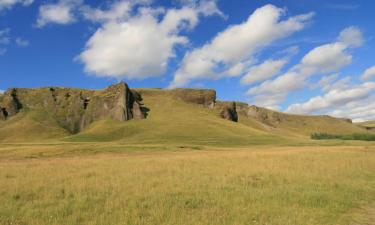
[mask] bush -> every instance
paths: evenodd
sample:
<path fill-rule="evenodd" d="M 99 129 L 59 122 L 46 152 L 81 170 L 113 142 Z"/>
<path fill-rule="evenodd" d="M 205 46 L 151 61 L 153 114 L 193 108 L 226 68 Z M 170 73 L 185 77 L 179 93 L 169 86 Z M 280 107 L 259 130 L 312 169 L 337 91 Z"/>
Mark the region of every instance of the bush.
<path fill-rule="evenodd" d="M 369 134 L 361 133 L 345 135 L 336 135 L 324 133 L 314 133 L 311 135 L 311 139 L 318 140 L 336 139 L 345 140 L 354 140 L 371 141 L 375 141 L 375 134 Z"/>

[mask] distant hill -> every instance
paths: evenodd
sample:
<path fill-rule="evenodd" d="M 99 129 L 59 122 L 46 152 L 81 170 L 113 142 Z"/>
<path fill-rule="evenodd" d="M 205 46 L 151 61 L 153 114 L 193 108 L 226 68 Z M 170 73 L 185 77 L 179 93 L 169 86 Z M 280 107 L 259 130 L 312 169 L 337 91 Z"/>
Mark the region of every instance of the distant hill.
<path fill-rule="evenodd" d="M 359 125 L 359 126 L 371 131 L 375 131 L 375 121 L 367 121 L 365 122 L 361 122 L 356 124 Z"/>
<path fill-rule="evenodd" d="M 353 124 L 349 119 L 340 119 L 327 116 L 310 116 L 286 114 L 242 103 L 222 102 L 216 100 L 216 94 L 215 90 L 193 89 L 176 89 L 172 90 L 154 89 L 129 89 L 126 84 L 121 83 L 102 90 L 87 90 L 63 88 L 19 89 L 10 89 L 5 94 L 0 96 L 0 142 L 74 141 L 84 142 L 91 141 L 117 141 L 135 144 L 176 144 L 185 145 L 189 144 L 222 145 L 237 145 L 287 143 L 298 140 L 308 140 L 312 133 L 319 132 L 338 134 L 363 133 L 368 132 L 366 128 Z"/>

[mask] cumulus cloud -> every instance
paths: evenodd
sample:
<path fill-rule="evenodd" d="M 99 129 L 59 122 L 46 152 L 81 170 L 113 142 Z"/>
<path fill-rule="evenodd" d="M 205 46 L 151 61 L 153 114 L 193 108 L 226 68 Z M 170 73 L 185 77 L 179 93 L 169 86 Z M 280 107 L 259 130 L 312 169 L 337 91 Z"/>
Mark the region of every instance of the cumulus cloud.
<path fill-rule="evenodd" d="M 156 9 L 142 6 L 137 14 L 121 20 L 110 20 L 104 23 L 94 34 L 87 43 L 84 51 L 77 58 L 84 63 L 86 72 L 103 77 L 108 77 L 138 79 L 161 75 L 165 73 L 168 64 L 168 60 L 175 57 L 174 48 L 177 45 L 186 45 L 189 41 L 187 37 L 180 35 L 181 30 L 191 30 L 198 24 L 200 15 L 209 15 L 202 13 L 202 7 L 195 7 L 185 6 L 179 9 L 170 9 L 166 10 L 162 8 Z M 211 13 L 216 13 L 212 9 Z M 107 15 L 105 13 L 100 15 Z"/>
<path fill-rule="evenodd" d="M 311 84 L 310 86 L 312 89 L 321 88 L 324 92 L 329 91 L 330 88 L 333 82 L 336 81 L 339 75 L 337 72 L 336 74 L 335 74 L 324 76 L 316 83 Z"/>
<path fill-rule="evenodd" d="M 54 4 L 47 4 L 40 6 L 39 10 L 39 14 L 37 19 L 36 26 L 40 28 L 50 23 L 62 24 L 62 25 L 66 24 L 70 24 L 76 21 L 76 17 L 77 17 L 75 10 L 82 5 L 82 0 L 60 0 L 60 1 Z"/>
<path fill-rule="evenodd" d="M 219 34 L 208 43 L 201 47 L 188 52 L 185 56 L 178 71 L 174 74 L 174 79 L 170 85 L 170 87 L 184 86 L 192 80 L 209 78 L 213 79 L 225 76 L 238 76 L 244 74 L 247 70 L 253 59 L 252 58 L 255 53 L 266 46 L 277 40 L 285 37 L 304 28 L 306 24 L 313 17 L 312 13 L 295 16 L 285 20 L 281 20 L 281 16 L 285 15 L 285 10 L 276 7 L 272 5 L 267 5 L 258 9 L 243 23 L 231 26 Z M 233 71 L 237 71 L 236 75 Z"/>
<path fill-rule="evenodd" d="M 315 71 L 322 73 L 327 73 L 335 71 L 351 63 L 353 57 L 349 53 L 345 52 L 347 46 L 339 42 L 336 43 L 328 44 L 317 47 L 306 54 L 302 60 L 302 66 L 305 68 L 310 68 Z"/>
<path fill-rule="evenodd" d="M 218 9 L 216 2 L 218 2 L 215 0 L 181 0 L 179 1 L 182 5 L 187 6 L 194 8 L 198 8 L 200 12 L 201 13 L 206 16 L 214 15 L 215 14 L 220 16 L 224 18 L 226 18 L 226 16 L 222 11 Z"/>
<path fill-rule="evenodd" d="M 7 9 L 10 9 L 17 4 L 20 4 L 24 6 L 28 6 L 32 4 L 33 2 L 33 0 L 0 0 L 0 11 Z"/>
<path fill-rule="evenodd" d="M 115 20 L 123 20 L 128 18 L 131 17 L 131 12 L 134 6 L 139 5 L 145 5 L 150 4 L 150 0 L 130 0 L 126 1 L 118 1 L 109 6 L 109 9 L 94 8 L 88 5 L 82 5 L 79 10 L 83 17 L 84 18 L 91 21 L 96 22 L 100 22 L 102 23 Z"/>
<path fill-rule="evenodd" d="M 345 66 L 352 62 L 352 56 L 348 51 L 349 49 L 360 46 L 359 45 L 363 40 L 361 32 L 358 28 L 350 27 L 343 30 L 338 37 L 336 42 L 331 43 L 316 47 L 306 54 L 302 59 L 300 63 L 294 66 L 288 71 L 273 80 L 268 80 L 250 89 L 247 94 L 254 97 L 255 103 L 262 105 L 264 103 L 257 101 L 262 95 L 261 99 L 273 98 L 277 95 L 277 99 L 272 99 L 279 104 L 283 101 L 290 92 L 295 91 L 304 87 L 308 84 L 307 80 L 313 75 L 318 74 L 327 74 L 338 71 Z"/>
<path fill-rule="evenodd" d="M 349 76 L 339 79 L 338 78 L 338 74 L 335 74 L 331 75 L 322 77 L 320 81 L 317 83 L 316 88 L 322 88 L 320 89 L 324 92 L 326 92 L 337 89 L 340 90 L 348 88 L 351 80 L 351 77 Z M 315 86 L 313 85 L 312 85 L 313 87 Z"/>
<path fill-rule="evenodd" d="M 338 38 L 338 41 L 349 47 L 359 47 L 363 44 L 364 40 L 363 39 L 362 32 L 356 27 L 351 26 L 343 30 L 340 34 Z"/>
<path fill-rule="evenodd" d="M 242 77 L 241 82 L 241 84 L 250 84 L 266 80 L 278 74 L 283 67 L 283 66 L 289 61 L 281 59 L 283 60 L 267 60 L 263 62 L 263 63 L 259 65 L 253 66 L 249 69 L 246 75 Z"/>
<path fill-rule="evenodd" d="M 362 79 L 360 80 L 370 80 L 374 78 L 375 78 L 375 65 L 365 70 L 363 74 L 362 74 L 360 78 Z"/>
<path fill-rule="evenodd" d="M 299 89 L 307 84 L 305 77 L 301 75 L 299 69 L 294 69 L 278 77 L 273 80 L 268 80 L 248 90 L 246 94 L 253 97 L 253 102 L 258 105 L 271 108 L 278 108 L 280 103 L 284 100 L 286 96 L 290 91 Z M 303 73 L 311 73 L 307 71 Z M 274 104 L 269 104 L 272 102 Z"/>
<path fill-rule="evenodd" d="M 336 117 L 343 118 L 352 118 L 354 122 L 360 122 L 372 120 L 375 120 L 375 96 L 370 96 L 370 97 L 360 100 L 351 102 L 344 106 L 337 109 L 333 109 L 329 114 Z"/>
<path fill-rule="evenodd" d="M 369 117 L 362 115 L 367 115 L 367 111 L 359 112 L 355 114 L 351 113 L 355 110 L 346 111 L 344 114 L 344 109 L 348 109 L 355 105 L 358 107 L 366 108 L 369 105 L 361 105 L 369 99 L 374 97 L 375 83 L 373 82 L 369 82 L 358 85 L 351 86 L 345 89 L 335 88 L 323 95 L 314 97 L 307 101 L 307 102 L 295 104 L 290 105 L 285 112 L 303 114 L 330 114 L 336 116 L 353 118 L 354 119 L 364 119 L 361 117 Z M 372 112 L 375 110 L 375 106 L 373 103 L 371 107 Z M 374 114 L 371 116 L 375 117 Z"/>

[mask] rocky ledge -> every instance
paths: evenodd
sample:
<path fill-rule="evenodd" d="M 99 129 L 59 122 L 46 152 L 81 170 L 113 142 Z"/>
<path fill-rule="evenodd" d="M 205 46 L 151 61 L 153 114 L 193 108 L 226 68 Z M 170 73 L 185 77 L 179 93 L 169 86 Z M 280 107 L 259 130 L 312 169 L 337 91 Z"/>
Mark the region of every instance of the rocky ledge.
<path fill-rule="evenodd" d="M 39 110 L 51 116 L 64 128 L 73 133 L 77 133 L 90 124 L 95 121 L 108 118 L 119 121 L 125 121 L 133 119 L 145 119 L 144 109 L 141 102 L 141 97 L 137 92 L 130 90 L 126 83 L 122 82 L 118 84 L 110 86 L 103 90 L 89 90 L 53 87 L 35 89 L 17 88 L 12 88 L 7 90 L 0 98 L 0 120 L 6 120 L 14 116 L 20 112 L 30 110 Z"/>

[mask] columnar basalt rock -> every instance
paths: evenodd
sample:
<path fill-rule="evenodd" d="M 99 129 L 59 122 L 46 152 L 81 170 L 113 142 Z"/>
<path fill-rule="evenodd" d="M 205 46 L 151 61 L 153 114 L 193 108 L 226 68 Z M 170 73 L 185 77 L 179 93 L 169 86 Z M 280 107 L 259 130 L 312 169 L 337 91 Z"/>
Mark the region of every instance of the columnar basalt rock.
<path fill-rule="evenodd" d="M 139 94 L 130 90 L 126 83 L 122 82 L 118 84 L 109 86 L 106 90 L 88 90 L 68 88 L 60 88 L 56 87 L 33 89 L 17 89 L 13 88 L 6 91 L 0 99 L 0 119 L 5 120 L 15 115 L 24 109 L 27 110 L 37 110 L 42 111 L 51 116 L 63 127 L 73 133 L 77 133 L 93 122 L 103 119 L 111 119 L 119 121 L 124 121 L 134 119 L 143 119 L 144 117 L 140 100 L 142 99 Z"/>

